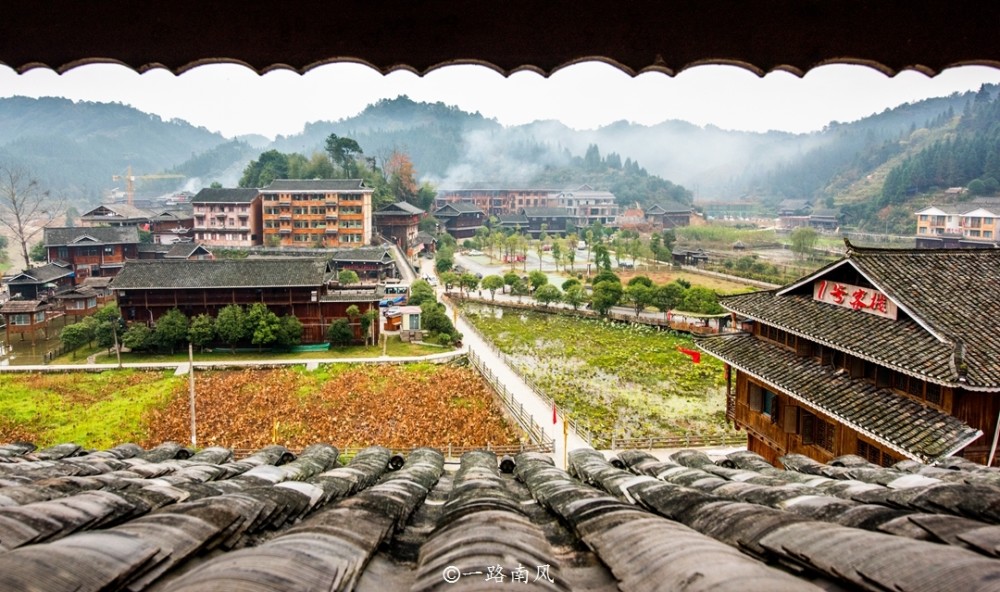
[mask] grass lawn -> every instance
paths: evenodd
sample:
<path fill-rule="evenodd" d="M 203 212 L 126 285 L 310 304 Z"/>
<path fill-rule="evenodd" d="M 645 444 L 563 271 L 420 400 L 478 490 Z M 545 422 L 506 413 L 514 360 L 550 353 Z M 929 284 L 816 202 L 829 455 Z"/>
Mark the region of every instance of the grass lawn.
<path fill-rule="evenodd" d="M 595 446 L 608 445 L 612 433 L 622 437 L 636 438 L 687 434 L 714 435 L 729 432 L 724 419 L 725 406 L 722 362 L 704 355 L 696 366 L 677 347 L 694 348 L 691 336 L 657 330 L 651 327 L 469 304 L 463 307 L 472 322 L 510 358 L 516 369 L 584 426 L 589 426 L 595 435 Z"/>

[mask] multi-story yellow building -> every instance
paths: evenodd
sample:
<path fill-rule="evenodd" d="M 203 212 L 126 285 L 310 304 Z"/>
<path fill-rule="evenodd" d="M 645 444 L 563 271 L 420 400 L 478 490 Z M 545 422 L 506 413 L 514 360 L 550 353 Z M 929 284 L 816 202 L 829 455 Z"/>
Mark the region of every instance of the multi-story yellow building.
<path fill-rule="evenodd" d="M 993 241 L 998 239 L 1000 203 L 980 200 L 962 204 L 951 204 L 939 206 L 932 206 L 916 212 L 917 222 L 917 237 L 952 236 L 959 236 L 970 239 Z"/>
<path fill-rule="evenodd" d="M 365 186 L 362 179 L 293 180 L 281 179 L 260 190 L 262 196 L 264 244 L 268 246 L 311 247 L 341 247 L 362 246 L 370 244 L 372 236 L 372 189 Z"/>

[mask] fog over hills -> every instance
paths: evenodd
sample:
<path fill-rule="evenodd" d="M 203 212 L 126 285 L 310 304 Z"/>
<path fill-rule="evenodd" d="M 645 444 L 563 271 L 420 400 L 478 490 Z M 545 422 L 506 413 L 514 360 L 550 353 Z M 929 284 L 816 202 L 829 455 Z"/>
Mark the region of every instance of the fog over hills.
<path fill-rule="evenodd" d="M 376 102 L 355 116 L 341 120 L 309 122 L 301 133 L 273 140 L 253 135 L 232 140 L 179 120 L 168 121 L 124 105 L 80 102 L 52 98 L 34 99 L 19 97 L 0 99 L 0 160 L 26 163 L 44 185 L 80 203 L 95 203 L 116 184 L 110 179 L 131 165 L 136 175 L 174 171 L 191 176 L 188 189 L 218 181 L 234 187 L 245 164 L 267 149 L 310 155 L 322 150 L 330 133 L 355 139 L 366 155 L 381 164 L 394 148 L 408 153 L 421 177 L 442 189 L 474 182 L 523 186 L 537 181 L 547 168 L 563 166 L 595 144 L 603 155 L 616 152 L 622 160 L 631 159 L 649 172 L 693 190 L 696 201 L 736 199 L 748 195 L 764 199 L 824 196 L 833 177 L 866 174 L 857 164 L 861 155 L 877 153 L 877 147 L 900 139 L 950 110 L 959 114 L 976 93 L 964 93 L 905 105 L 850 123 L 831 123 L 824 130 L 807 134 L 738 132 L 673 120 L 650 126 L 621 121 L 593 130 L 574 130 L 556 121 L 540 121 L 505 128 L 495 120 L 440 103 L 417 103 L 404 96 Z M 140 191 L 167 191 L 183 187 L 181 183 L 139 187 Z M 869 168 L 882 163 L 865 161 Z"/>

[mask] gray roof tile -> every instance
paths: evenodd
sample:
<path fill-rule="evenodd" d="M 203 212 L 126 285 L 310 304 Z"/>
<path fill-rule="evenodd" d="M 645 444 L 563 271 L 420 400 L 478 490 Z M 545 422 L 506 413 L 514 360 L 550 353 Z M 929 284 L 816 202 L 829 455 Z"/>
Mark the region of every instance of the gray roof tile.
<path fill-rule="evenodd" d="M 108 244 L 139 244 L 139 236 L 137 226 L 118 226 L 114 227 L 53 227 L 44 229 L 43 239 L 45 246 L 64 246 L 76 244 L 103 245 Z"/>
<path fill-rule="evenodd" d="M 260 194 L 260 190 L 253 188 L 203 188 L 192 198 L 191 203 L 250 203 Z"/>
<path fill-rule="evenodd" d="M 326 260 L 308 258 L 256 259 L 241 259 L 199 260 L 129 260 L 110 284 L 112 290 L 141 289 L 243 288 L 252 287 L 266 287 L 321 286 L 325 281 Z"/>
<path fill-rule="evenodd" d="M 365 186 L 363 179 L 319 179 L 305 180 L 277 179 L 259 191 L 264 192 L 294 192 L 298 191 L 307 192 L 313 191 L 348 192 L 369 192 L 373 190 Z"/>

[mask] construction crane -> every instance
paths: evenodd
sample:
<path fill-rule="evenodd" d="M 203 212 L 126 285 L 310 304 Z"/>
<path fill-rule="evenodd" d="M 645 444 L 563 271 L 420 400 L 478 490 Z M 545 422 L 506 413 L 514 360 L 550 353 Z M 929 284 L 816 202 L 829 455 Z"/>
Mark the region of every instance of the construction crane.
<path fill-rule="evenodd" d="M 133 175 L 131 165 L 129 165 L 125 175 L 113 175 L 112 180 L 114 181 L 125 180 L 126 184 L 127 204 L 131 206 L 134 205 L 135 183 L 136 180 L 174 179 L 182 179 L 187 177 L 185 175 L 173 174 Z"/>

